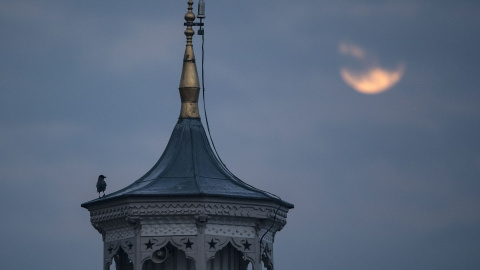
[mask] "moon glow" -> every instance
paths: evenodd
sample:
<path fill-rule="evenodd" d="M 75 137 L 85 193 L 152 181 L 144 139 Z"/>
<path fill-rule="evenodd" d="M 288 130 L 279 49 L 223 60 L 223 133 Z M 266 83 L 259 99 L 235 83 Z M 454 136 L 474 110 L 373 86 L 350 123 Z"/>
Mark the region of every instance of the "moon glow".
<path fill-rule="evenodd" d="M 345 83 L 359 93 L 372 95 L 384 92 L 392 87 L 400 81 L 404 74 L 405 68 L 405 64 L 397 64 L 397 67 L 393 69 L 388 69 L 381 66 L 375 56 L 356 45 L 345 43 L 340 43 L 339 48 L 340 53 L 348 58 L 349 62 L 340 68 L 340 74 Z"/>
<path fill-rule="evenodd" d="M 403 77 L 404 71 L 404 66 L 400 65 L 397 69 L 391 71 L 378 67 L 369 68 L 365 70 L 360 72 L 356 72 L 345 68 L 341 68 L 340 72 L 343 79 L 348 85 L 357 91 L 364 94 L 376 94 L 381 93 L 385 91 L 395 85 Z"/>

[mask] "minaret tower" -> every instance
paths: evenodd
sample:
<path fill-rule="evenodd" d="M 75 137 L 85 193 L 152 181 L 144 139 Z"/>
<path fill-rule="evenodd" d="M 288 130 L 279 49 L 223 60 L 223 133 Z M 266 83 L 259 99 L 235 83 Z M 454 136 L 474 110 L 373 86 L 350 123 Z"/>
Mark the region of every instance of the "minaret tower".
<path fill-rule="evenodd" d="M 125 188 L 81 205 L 89 210 L 93 227 L 99 231 L 103 238 L 103 269 L 108 270 L 114 262 L 117 270 L 218 270 L 223 269 L 246 270 L 250 263 L 253 270 L 261 270 L 263 265 L 269 270 L 273 269 L 273 245 L 275 233 L 283 228 L 286 223 L 287 212 L 294 206 L 272 194 L 253 187 L 234 176 L 218 159 L 212 150 L 199 116 L 198 101 L 200 87 L 192 42 L 195 17 L 192 11 L 193 1 L 188 0 L 188 11 L 185 16 L 186 24 L 185 36 L 187 40 L 179 89 L 181 100 L 180 116 L 164 151 L 157 163 L 142 177 Z"/>

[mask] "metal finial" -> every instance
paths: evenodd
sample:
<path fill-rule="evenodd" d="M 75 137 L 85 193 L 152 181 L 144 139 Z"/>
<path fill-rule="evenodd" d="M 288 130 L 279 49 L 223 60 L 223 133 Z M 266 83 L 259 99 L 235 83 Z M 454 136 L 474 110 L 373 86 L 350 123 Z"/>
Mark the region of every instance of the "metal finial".
<path fill-rule="evenodd" d="M 195 33 L 195 32 L 192 27 L 193 26 L 193 22 L 195 19 L 196 18 L 194 13 L 192 12 L 193 8 L 193 0 L 189 0 L 188 5 L 188 10 L 184 17 L 186 22 L 187 28 L 184 32 L 187 38 L 187 45 L 191 45 L 192 43 L 192 37 Z"/>
<path fill-rule="evenodd" d="M 195 33 L 192 27 L 195 19 L 195 14 L 192 12 L 193 8 L 193 0 L 188 0 L 188 11 L 185 15 L 186 25 L 187 27 L 184 33 L 185 33 L 187 41 L 183 62 L 183 66 L 179 89 L 181 98 L 181 107 L 180 118 L 199 118 L 198 102 L 200 86 L 196 66 L 194 53 L 193 49 L 192 38 Z"/>

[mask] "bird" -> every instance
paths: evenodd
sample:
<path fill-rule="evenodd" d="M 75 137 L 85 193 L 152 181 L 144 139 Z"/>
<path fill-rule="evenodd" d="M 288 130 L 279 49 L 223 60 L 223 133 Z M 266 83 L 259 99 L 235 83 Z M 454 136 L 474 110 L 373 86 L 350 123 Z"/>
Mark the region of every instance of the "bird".
<path fill-rule="evenodd" d="M 98 180 L 96 185 L 97 191 L 99 194 L 99 199 L 100 197 L 100 193 L 103 192 L 103 196 L 105 196 L 105 192 L 107 184 L 105 184 L 107 183 L 103 180 L 107 177 L 103 175 L 99 175 Z"/>

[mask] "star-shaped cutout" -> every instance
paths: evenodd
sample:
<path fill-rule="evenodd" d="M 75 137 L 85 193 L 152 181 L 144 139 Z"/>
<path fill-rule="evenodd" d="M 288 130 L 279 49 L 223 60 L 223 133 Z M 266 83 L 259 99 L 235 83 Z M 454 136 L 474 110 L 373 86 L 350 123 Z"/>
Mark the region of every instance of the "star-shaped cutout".
<path fill-rule="evenodd" d="M 111 254 L 113 250 L 113 248 L 111 247 L 107 249 L 109 252 L 109 254 Z"/>
<path fill-rule="evenodd" d="M 130 250 L 132 249 L 133 245 L 134 244 L 130 243 L 126 246 L 128 246 Z"/>
<path fill-rule="evenodd" d="M 217 243 L 218 242 L 214 242 L 214 241 L 212 238 L 210 242 L 207 243 L 210 245 L 210 249 L 213 248 L 215 249 L 217 247 L 215 247 Z"/>
<path fill-rule="evenodd" d="M 192 249 L 192 245 L 195 244 L 189 241 L 191 240 L 187 239 L 187 242 L 184 243 L 186 247 L 186 250 L 188 248 Z"/>
<path fill-rule="evenodd" d="M 243 245 L 244 245 L 244 250 L 250 250 L 250 246 L 253 244 L 248 243 L 248 241 L 247 239 Z"/>
<path fill-rule="evenodd" d="M 146 249 L 152 249 L 152 248 L 154 244 L 154 243 L 151 242 L 149 238 L 149 240 L 148 243 L 145 243 L 146 247 Z"/>

